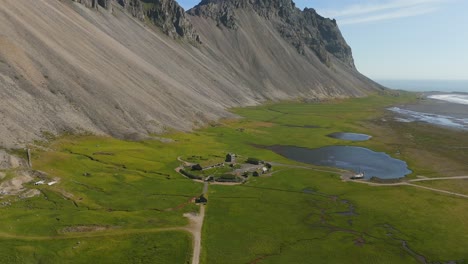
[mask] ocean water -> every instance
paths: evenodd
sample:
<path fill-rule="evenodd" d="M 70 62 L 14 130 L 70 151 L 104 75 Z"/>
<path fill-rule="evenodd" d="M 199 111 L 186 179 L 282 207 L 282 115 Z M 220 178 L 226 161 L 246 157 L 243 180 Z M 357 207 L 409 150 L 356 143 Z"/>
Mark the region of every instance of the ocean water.
<path fill-rule="evenodd" d="M 379 83 L 386 87 L 393 89 L 397 89 L 410 91 L 425 92 L 437 91 L 440 92 L 457 92 L 468 93 L 468 80 L 375 80 Z"/>
<path fill-rule="evenodd" d="M 380 83 L 390 88 L 413 91 L 425 92 L 426 99 L 416 104 L 396 106 L 387 109 L 396 114 L 395 120 L 402 122 L 421 122 L 430 123 L 439 126 L 464 130 L 468 130 L 468 81 L 384 81 Z"/>
<path fill-rule="evenodd" d="M 429 123 L 440 126 L 461 129 L 468 130 L 468 118 L 459 118 L 454 116 L 448 115 L 443 115 L 435 113 L 429 109 L 425 112 L 414 111 L 399 107 L 392 107 L 387 109 L 399 115 L 395 119 L 400 122 L 410 123 L 411 122 L 422 122 Z"/>
<path fill-rule="evenodd" d="M 459 94 L 453 93 L 451 94 L 437 94 L 426 96 L 430 99 L 432 99 L 444 101 L 457 104 L 461 104 L 468 105 L 468 94 Z"/>

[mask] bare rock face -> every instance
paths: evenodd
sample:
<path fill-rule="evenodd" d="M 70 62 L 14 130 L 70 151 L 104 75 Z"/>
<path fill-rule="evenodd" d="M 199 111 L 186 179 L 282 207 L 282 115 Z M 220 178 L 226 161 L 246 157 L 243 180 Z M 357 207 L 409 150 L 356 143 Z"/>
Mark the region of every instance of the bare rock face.
<path fill-rule="evenodd" d="M 114 0 L 96 0 L 98 1 L 98 5 L 102 6 L 104 8 L 110 10 L 108 9 L 112 9 L 112 1 Z"/>
<path fill-rule="evenodd" d="M 192 23 L 186 18 L 185 11 L 175 0 L 72 0 L 79 3 L 80 3 L 89 8 L 94 8 L 98 9 L 100 7 L 110 10 L 112 10 L 113 3 L 119 5 L 134 17 L 144 22 L 146 19 L 158 27 L 167 35 L 175 39 L 185 39 L 193 43 L 201 43 L 199 36 L 193 28 Z"/>
<path fill-rule="evenodd" d="M 187 18 L 184 10 L 176 1 L 172 0 L 142 0 L 145 4 L 145 12 L 148 18 L 152 23 L 161 28 L 163 32 L 174 39 L 181 38 L 196 42 L 201 43 L 199 36 L 196 33 L 191 23 Z"/>
<path fill-rule="evenodd" d="M 230 29 L 237 29 L 238 25 L 236 21 L 237 19 L 235 16 L 235 9 L 248 7 L 247 6 L 248 1 L 243 0 L 235 1 L 208 0 L 207 0 L 202 0 L 198 5 L 191 9 L 187 11 L 188 14 L 194 16 L 200 16 L 206 18 L 210 18 L 216 21 L 218 26 L 222 25 Z"/>
<path fill-rule="evenodd" d="M 236 12 L 240 9 L 252 9 L 260 16 L 265 18 L 273 23 L 283 38 L 293 45 L 300 54 L 304 54 L 304 48 L 307 47 L 314 51 L 318 58 L 327 66 L 331 66 L 330 54 L 332 55 L 351 68 L 355 69 L 351 48 L 346 43 L 335 21 L 318 15 L 314 9 L 307 8 L 302 11 L 295 7 L 295 4 L 290 0 L 204 0 L 187 13 L 193 16 L 200 16 L 215 20 L 218 24 L 234 30 L 238 27 Z"/>
<path fill-rule="evenodd" d="M 102 7 L 109 10 L 112 8 L 112 2 L 116 0 L 71 0 L 73 1 L 84 5 L 89 8 L 94 8 L 99 9 L 97 8 Z"/>
<path fill-rule="evenodd" d="M 98 3 L 96 2 L 99 0 L 72 0 L 75 2 L 80 3 L 84 5 L 89 8 L 96 8 L 98 7 Z"/>
<path fill-rule="evenodd" d="M 76 2 L 84 5 L 85 7 L 99 9 L 99 7 L 101 7 L 108 10 L 112 10 L 113 4 L 114 3 L 118 4 L 127 10 L 135 17 L 143 21 L 145 18 L 143 8 L 143 6 L 140 0 L 73 0 L 71 1 Z"/>
<path fill-rule="evenodd" d="M 142 21 L 146 20 L 145 19 L 145 14 L 142 2 L 139 0 L 113 0 L 115 1 L 128 11 L 132 16 L 137 18 Z"/>

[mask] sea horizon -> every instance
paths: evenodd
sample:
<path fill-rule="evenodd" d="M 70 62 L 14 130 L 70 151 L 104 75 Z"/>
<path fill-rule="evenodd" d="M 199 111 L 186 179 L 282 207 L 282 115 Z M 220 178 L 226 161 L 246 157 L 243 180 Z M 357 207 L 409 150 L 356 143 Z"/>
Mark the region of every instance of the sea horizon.
<path fill-rule="evenodd" d="M 468 80 L 407 80 L 385 79 L 376 79 L 375 81 L 384 86 L 388 88 L 402 90 L 418 92 L 455 92 L 468 93 Z"/>

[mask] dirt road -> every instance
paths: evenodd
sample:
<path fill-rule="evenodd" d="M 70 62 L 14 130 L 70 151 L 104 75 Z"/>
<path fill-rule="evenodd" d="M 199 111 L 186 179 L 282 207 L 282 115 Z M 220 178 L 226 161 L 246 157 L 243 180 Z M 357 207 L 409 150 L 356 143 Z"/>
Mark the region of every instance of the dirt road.
<path fill-rule="evenodd" d="M 190 213 L 183 215 L 189 218 L 190 222 L 189 226 L 185 228 L 184 229 L 192 234 L 193 238 L 193 243 L 192 264 L 199 264 L 200 260 L 201 246 L 201 237 L 202 227 L 205 215 L 205 207 L 204 205 L 200 205 L 200 210 L 198 214 Z"/>
<path fill-rule="evenodd" d="M 439 189 L 432 188 L 419 185 L 407 183 L 406 185 L 412 186 L 429 190 L 439 192 L 448 194 L 460 197 L 467 198 L 468 198 L 468 195 L 466 195 L 449 191 L 447 191 Z"/>
<path fill-rule="evenodd" d="M 426 181 L 443 180 L 449 180 L 464 179 L 468 179 L 468 176 L 454 176 L 452 177 L 441 177 L 427 178 L 423 178 L 408 180 L 408 182 L 413 182 Z"/>
<path fill-rule="evenodd" d="M 201 246 L 201 236 L 203 223 L 205 215 L 205 205 L 201 204 L 200 206 L 200 210 L 198 214 L 194 213 L 188 213 L 183 215 L 188 218 L 190 221 L 189 227 L 184 228 L 193 235 L 193 243 L 192 264 L 199 264 L 200 260 Z M 208 182 L 204 182 L 203 194 L 206 198 L 208 189 Z"/>
<path fill-rule="evenodd" d="M 424 178 L 412 179 L 400 182 L 392 183 L 378 183 L 362 180 L 352 180 L 351 182 L 366 184 L 372 186 L 411 186 L 424 189 L 433 191 L 452 195 L 465 198 L 468 198 L 468 195 L 453 192 L 444 190 L 427 187 L 411 183 L 417 182 L 430 181 L 449 180 L 453 180 L 468 179 L 468 176 L 453 176 L 451 177 L 435 177 L 431 178 L 425 177 Z M 277 163 L 270 163 L 277 166 L 281 166 L 293 168 L 299 168 L 306 169 L 323 172 L 335 173 L 343 175 L 345 174 L 335 171 L 318 169 L 310 167 L 297 165 L 292 165 Z M 348 179 L 343 181 L 349 181 Z"/>
<path fill-rule="evenodd" d="M 444 190 L 427 187 L 415 184 L 411 184 L 414 182 L 431 181 L 448 180 L 453 180 L 468 179 L 468 176 L 455 176 L 451 177 L 445 177 L 429 178 L 413 179 L 402 182 L 390 183 L 378 183 L 361 180 L 355 180 L 351 182 L 366 184 L 372 186 L 411 186 L 424 189 L 438 192 L 452 195 L 465 198 L 468 198 L 468 195 L 453 192 Z"/>

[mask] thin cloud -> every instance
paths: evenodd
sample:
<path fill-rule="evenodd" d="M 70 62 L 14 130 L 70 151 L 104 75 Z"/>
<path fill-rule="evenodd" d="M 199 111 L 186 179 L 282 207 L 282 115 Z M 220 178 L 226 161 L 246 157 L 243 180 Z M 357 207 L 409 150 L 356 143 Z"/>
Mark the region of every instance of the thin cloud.
<path fill-rule="evenodd" d="M 339 23 L 343 25 L 363 23 L 394 19 L 423 15 L 437 11 L 442 3 L 446 3 L 451 0 L 392 0 L 381 3 L 369 3 L 352 5 L 340 10 L 321 10 L 320 13 L 325 16 L 328 17 L 338 18 Z"/>
<path fill-rule="evenodd" d="M 322 10 L 321 14 L 330 17 L 337 17 L 352 16 L 372 13 L 390 10 L 393 9 L 399 9 L 417 6 L 425 6 L 431 4 L 435 4 L 440 3 L 445 1 L 441 0 L 394 0 L 392 1 L 378 4 L 374 3 L 361 4 L 353 5 L 349 6 L 342 10 Z"/>
<path fill-rule="evenodd" d="M 374 15 L 365 16 L 361 17 L 346 18 L 339 21 L 340 25 L 344 25 L 364 23 L 379 21 L 395 19 L 400 18 L 417 16 L 432 13 L 439 9 L 436 7 L 429 7 L 425 8 L 408 8 L 390 12 Z"/>

